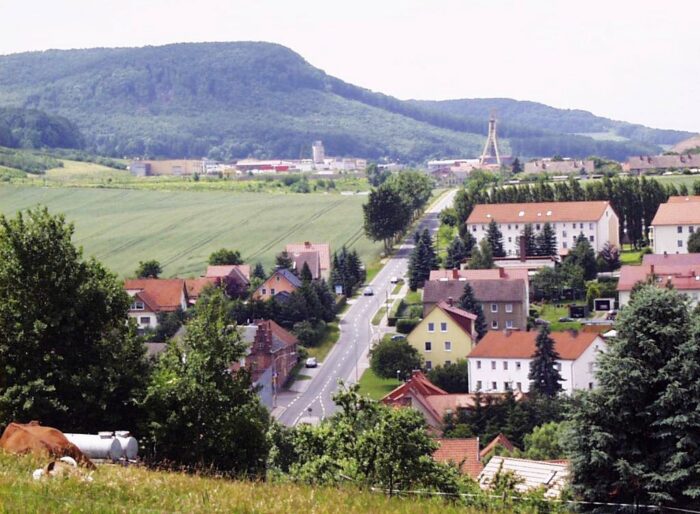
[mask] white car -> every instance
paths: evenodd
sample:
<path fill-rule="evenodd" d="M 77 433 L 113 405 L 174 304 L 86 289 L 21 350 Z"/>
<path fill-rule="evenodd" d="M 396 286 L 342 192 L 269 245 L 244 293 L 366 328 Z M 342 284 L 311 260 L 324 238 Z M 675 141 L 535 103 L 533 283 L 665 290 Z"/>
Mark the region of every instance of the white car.
<path fill-rule="evenodd" d="M 391 284 L 397 284 L 399 281 L 399 277 L 395 276 L 392 276 L 390 280 Z"/>
<path fill-rule="evenodd" d="M 314 357 L 308 357 L 305 363 L 305 367 L 308 368 L 314 368 L 318 366 L 318 363 L 316 358 Z"/>
<path fill-rule="evenodd" d="M 363 294 L 365 296 L 370 296 L 374 295 L 373 289 L 369 286 L 364 289 Z"/>

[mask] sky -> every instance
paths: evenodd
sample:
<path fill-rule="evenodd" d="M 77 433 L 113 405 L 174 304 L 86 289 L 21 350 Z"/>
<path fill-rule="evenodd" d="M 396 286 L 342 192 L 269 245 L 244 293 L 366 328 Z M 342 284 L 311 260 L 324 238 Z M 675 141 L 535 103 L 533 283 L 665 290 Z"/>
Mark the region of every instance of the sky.
<path fill-rule="evenodd" d="M 700 0 L 353 0 L 347 1 L 323 0 L 0 0 L 0 54 L 59 48 L 157 45 L 178 42 L 221 41 L 268 41 L 288 46 L 315 66 L 350 83 L 404 99 L 436 99 L 502 97 L 541 102 L 555 107 L 588 110 L 598 115 L 660 128 L 672 128 L 700 132 L 700 41 L 697 21 L 700 15 Z"/>

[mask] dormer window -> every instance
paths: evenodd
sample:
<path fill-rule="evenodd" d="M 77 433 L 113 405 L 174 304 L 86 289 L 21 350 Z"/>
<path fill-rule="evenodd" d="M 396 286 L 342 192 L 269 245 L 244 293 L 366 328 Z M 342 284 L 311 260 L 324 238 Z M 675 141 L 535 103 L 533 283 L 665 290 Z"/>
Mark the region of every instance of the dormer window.
<path fill-rule="evenodd" d="M 131 310 L 139 310 L 141 311 L 145 309 L 145 304 L 141 301 L 134 301 L 131 306 Z"/>

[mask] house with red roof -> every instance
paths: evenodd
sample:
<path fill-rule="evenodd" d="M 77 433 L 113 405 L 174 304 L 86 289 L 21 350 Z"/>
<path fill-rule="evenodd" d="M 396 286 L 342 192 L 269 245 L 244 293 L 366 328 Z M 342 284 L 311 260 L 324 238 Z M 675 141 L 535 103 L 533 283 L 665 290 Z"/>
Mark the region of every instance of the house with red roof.
<path fill-rule="evenodd" d="M 299 274 L 303 268 L 304 262 L 308 264 L 314 279 L 322 278 L 327 281 L 330 277 L 331 265 L 331 256 L 330 245 L 326 243 L 314 243 L 306 241 L 302 243 L 292 243 L 286 245 L 285 250 L 292 260 L 295 271 Z"/>
<path fill-rule="evenodd" d="M 275 396 L 288 380 L 292 371 L 298 360 L 298 341 L 296 337 L 272 320 L 255 320 L 253 323 L 241 328 L 243 340 L 249 344 L 248 352 L 243 361 L 243 366 L 250 372 L 253 384 L 258 387 L 258 393 L 263 403 L 272 409 Z"/>
<path fill-rule="evenodd" d="M 480 341 L 468 356 L 469 381 L 470 391 L 499 392 L 517 391 L 528 392 L 530 385 L 529 375 L 531 362 L 535 351 L 538 331 L 490 331 Z M 551 333 L 555 349 L 560 356 L 557 366 L 563 379 L 562 386 L 564 391 L 570 394 L 576 389 L 592 389 L 597 386 L 596 371 L 598 353 L 606 351 L 606 343 L 599 333 L 591 332 L 565 331 Z"/>
<path fill-rule="evenodd" d="M 651 223 L 650 239 L 655 254 L 684 254 L 688 253 L 687 246 L 688 238 L 696 231 L 700 230 L 700 196 L 679 196 L 670 198 L 666 203 L 660 205 Z"/>
<path fill-rule="evenodd" d="M 643 264 L 639 266 L 622 266 L 617 288 L 619 295 L 619 303 L 621 307 L 628 304 L 633 289 L 636 284 L 642 282 L 652 283 L 660 287 L 670 285 L 680 292 L 687 294 L 693 304 L 697 304 L 700 300 L 700 263 L 695 263 L 697 253 L 685 255 L 669 255 L 668 264 L 665 263 L 667 259 L 661 260 L 661 264 Z"/>
<path fill-rule="evenodd" d="M 158 314 L 168 312 L 174 312 L 179 309 L 186 310 L 188 306 L 188 297 L 185 279 L 170 279 L 146 278 L 144 279 L 130 279 L 125 281 L 124 288 L 132 300 L 128 313 L 129 318 L 135 318 L 139 330 L 154 330 L 158 325 Z"/>
<path fill-rule="evenodd" d="M 223 286 L 228 296 L 235 297 L 244 295 L 250 285 L 250 279 L 251 269 L 250 265 L 244 264 L 239 265 L 212 265 L 208 266 L 205 274 L 205 278 L 216 280 L 216 285 Z"/>
<path fill-rule="evenodd" d="M 564 255 L 572 248 L 581 232 L 588 239 L 595 252 L 599 252 L 607 242 L 619 247 L 619 218 L 608 201 L 580 201 L 576 202 L 555 202 L 480 204 L 475 206 L 466 222 L 468 229 L 479 244 L 486 236 L 488 226 L 492 220 L 497 224 L 502 234 L 506 256 L 520 256 L 520 236 L 526 224 L 531 224 L 536 234 L 541 231 L 545 223 L 549 222 L 555 232 L 559 254 Z"/>
<path fill-rule="evenodd" d="M 443 366 L 466 358 L 476 341 L 476 334 L 475 325 L 476 315 L 459 308 L 453 304 L 452 300 L 439 302 L 414 328 L 407 336 L 407 340 L 419 353 L 423 358 L 426 369 L 430 370 L 436 366 Z"/>
<path fill-rule="evenodd" d="M 445 415 L 455 413 L 461 409 L 473 409 L 478 399 L 484 404 L 491 398 L 497 397 L 501 398 L 505 396 L 500 393 L 479 395 L 467 393 L 448 393 L 432 383 L 421 370 L 416 370 L 408 380 L 397 387 L 380 400 L 383 404 L 395 407 L 411 407 L 422 413 L 430 430 L 435 433 L 442 433 Z M 524 396 L 521 392 L 515 391 L 514 396 L 517 401 L 523 400 Z"/>

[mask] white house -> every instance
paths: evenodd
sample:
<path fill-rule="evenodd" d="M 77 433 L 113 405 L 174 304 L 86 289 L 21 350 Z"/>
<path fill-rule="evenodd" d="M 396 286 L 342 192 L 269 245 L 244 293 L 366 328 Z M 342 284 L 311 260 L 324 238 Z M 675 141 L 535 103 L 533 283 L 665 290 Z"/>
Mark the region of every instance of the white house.
<path fill-rule="evenodd" d="M 694 255 L 678 256 L 673 254 L 662 260 L 649 260 L 638 266 L 623 266 L 620 271 L 620 276 L 617 288 L 619 295 L 619 303 L 621 307 L 629 303 L 631 293 L 635 285 L 640 282 L 645 282 L 652 279 L 660 287 L 664 287 L 670 284 L 678 291 L 687 295 L 694 306 L 700 302 L 700 264 Z M 673 257 L 689 257 L 686 259 L 673 259 Z M 646 262 L 658 262 L 658 264 L 646 264 Z"/>
<path fill-rule="evenodd" d="M 532 224 L 535 233 L 539 233 L 547 222 L 554 227 L 559 254 L 565 253 L 574 246 L 577 238 L 582 232 L 586 237 L 595 251 L 599 252 L 607 242 L 619 246 L 619 219 L 608 201 L 591 201 L 587 202 L 553 202 L 498 204 L 482 204 L 476 205 L 466 222 L 470 231 L 478 243 L 486 237 L 489 223 L 494 220 L 498 225 L 503 237 L 504 248 L 507 256 L 519 256 L 520 251 L 519 239 L 526 224 Z"/>
<path fill-rule="evenodd" d="M 674 253 L 684 254 L 688 253 L 687 246 L 688 239 L 696 230 L 700 230 L 700 196 L 681 196 L 677 197 L 670 197 L 667 203 L 660 205 L 651 224 L 651 232 L 652 246 L 655 254 Z"/>
<path fill-rule="evenodd" d="M 528 392 L 530 387 L 529 373 L 531 360 L 536 348 L 535 342 L 538 332 L 534 331 L 489 331 L 468 355 L 469 381 L 470 392 L 496 392 L 517 391 Z M 569 394 L 578 389 L 593 389 L 598 384 L 595 375 L 597 354 L 606 350 L 606 343 L 599 334 L 571 331 L 551 333 L 555 348 L 561 358 L 558 362 L 558 368 L 563 379 L 562 386 L 564 391 Z"/>
<path fill-rule="evenodd" d="M 157 314 L 165 312 L 173 312 L 179 309 L 186 310 L 188 306 L 188 299 L 185 279 L 161 279 L 149 278 L 147 279 L 134 279 L 125 281 L 124 288 L 131 298 L 132 302 L 128 312 L 128 316 L 135 319 L 140 330 L 154 330 L 158 325 Z"/>

